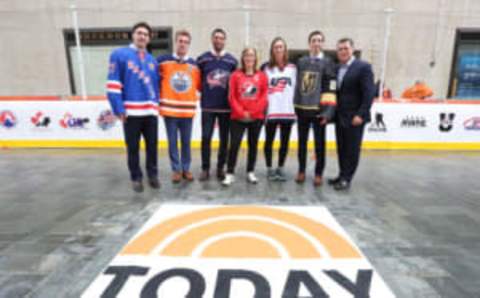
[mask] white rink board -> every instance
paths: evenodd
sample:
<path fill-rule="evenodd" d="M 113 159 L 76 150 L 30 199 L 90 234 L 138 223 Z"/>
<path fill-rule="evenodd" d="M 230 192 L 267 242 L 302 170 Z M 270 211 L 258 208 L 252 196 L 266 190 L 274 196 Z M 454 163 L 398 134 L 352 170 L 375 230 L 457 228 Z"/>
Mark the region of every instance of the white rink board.
<path fill-rule="evenodd" d="M 103 129 L 96 123 L 102 112 L 110 109 L 107 101 L 17 101 L 0 101 L 0 113 L 8 112 L 14 115 L 15 123 L 12 127 L 8 128 L 0 122 L 0 140 L 40 141 L 45 140 L 61 140 L 123 141 L 123 133 L 121 125 L 117 120 L 111 128 Z M 372 108 L 372 123 L 367 125 L 365 132 L 364 141 L 393 142 L 408 142 L 471 143 L 480 142 L 480 127 L 473 129 L 465 129 L 466 121 L 480 117 L 480 105 L 470 104 L 444 104 L 434 103 L 430 104 L 386 103 L 375 103 Z M 65 128 L 60 125 L 60 121 L 65 117 L 66 113 L 70 113 L 74 119 L 90 119 L 83 127 L 73 127 Z M 439 129 L 440 113 L 455 114 L 452 129 L 446 133 Z M 38 112 L 42 112 L 45 117 L 49 117 L 51 123 L 46 127 L 36 127 L 30 119 Z M 192 141 L 197 142 L 201 140 L 201 118 L 199 111 L 194 119 Z M 402 121 L 409 118 L 423 120 L 426 127 L 402 127 Z M 384 131 L 372 130 L 375 120 L 375 113 L 381 113 L 386 127 Z M 163 120 L 159 117 L 159 141 L 167 141 Z M 327 141 L 334 141 L 334 125 L 327 125 Z M 292 142 L 297 140 L 297 131 L 294 127 L 291 137 Z M 214 131 L 214 140 L 218 140 L 218 130 Z M 264 140 L 264 133 L 262 129 L 261 140 Z"/>

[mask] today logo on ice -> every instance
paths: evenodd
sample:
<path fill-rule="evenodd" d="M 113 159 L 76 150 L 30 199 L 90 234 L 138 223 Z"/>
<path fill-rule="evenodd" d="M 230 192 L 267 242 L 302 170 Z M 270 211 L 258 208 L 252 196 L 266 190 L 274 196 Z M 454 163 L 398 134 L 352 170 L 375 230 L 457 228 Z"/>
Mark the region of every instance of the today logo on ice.
<path fill-rule="evenodd" d="M 280 297 L 284 298 L 303 297 L 395 297 L 388 287 L 327 209 L 322 207 L 215 206 L 163 205 L 144 226 L 100 274 L 81 297 L 188 297 L 241 298 L 252 297 L 261 298 Z"/>

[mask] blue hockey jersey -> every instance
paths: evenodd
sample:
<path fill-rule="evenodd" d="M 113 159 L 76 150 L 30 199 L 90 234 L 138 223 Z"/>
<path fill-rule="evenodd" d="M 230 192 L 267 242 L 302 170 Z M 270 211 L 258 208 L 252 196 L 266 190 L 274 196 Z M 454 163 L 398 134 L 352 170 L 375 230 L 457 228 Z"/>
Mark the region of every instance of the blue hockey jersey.
<path fill-rule="evenodd" d="M 120 48 L 113 51 L 110 58 L 107 86 L 107 96 L 113 111 L 115 115 L 124 114 L 128 116 L 139 116 L 158 115 L 159 82 L 158 65 L 153 56 L 145 52 L 143 59 L 140 57 L 142 53 L 136 49 L 133 44 L 128 47 Z"/>
<path fill-rule="evenodd" d="M 233 56 L 227 53 L 222 53 L 219 57 L 211 51 L 208 51 L 198 57 L 197 62 L 201 72 L 202 82 L 201 95 L 201 106 L 203 111 L 220 112 L 229 112 L 230 110 L 228 99 L 228 87 L 230 75 L 237 67 L 238 62 Z"/>

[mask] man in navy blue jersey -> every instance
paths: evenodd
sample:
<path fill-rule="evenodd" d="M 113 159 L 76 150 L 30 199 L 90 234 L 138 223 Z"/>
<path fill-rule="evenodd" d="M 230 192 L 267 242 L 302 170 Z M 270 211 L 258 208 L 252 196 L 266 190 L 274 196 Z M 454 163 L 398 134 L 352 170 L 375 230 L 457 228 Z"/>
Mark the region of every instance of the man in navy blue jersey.
<path fill-rule="evenodd" d="M 202 170 L 199 181 L 207 181 L 210 177 L 210 166 L 211 142 L 216 121 L 218 121 L 220 142 L 219 146 L 218 155 L 217 170 L 216 175 L 219 180 L 223 180 L 225 175 L 224 168 L 226 161 L 230 121 L 230 108 L 228 100 L 228 86 L 230 75 L 237 67 L 238 61 L 230 54 L 225 52 L 226 32 L 222 29 L 218 28 L 213 30 L 211 35 L 212 49 L 204 53 L 196 59 L 201 72 L 202 84 L 201 92 L 202 94 L 201 100 L 202 116 L 202 141 L 201 146 L 202 166 Z"/>

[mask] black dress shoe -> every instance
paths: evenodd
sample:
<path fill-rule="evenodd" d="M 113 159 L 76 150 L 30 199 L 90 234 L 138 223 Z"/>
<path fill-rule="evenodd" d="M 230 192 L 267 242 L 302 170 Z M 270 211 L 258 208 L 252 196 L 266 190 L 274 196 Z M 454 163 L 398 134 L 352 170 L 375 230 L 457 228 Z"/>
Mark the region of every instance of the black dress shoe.
<path fill-rule="evenodd" d="M 217 169 L 217 174 L 216 172 L 217 178 L 219 181 L 223 181 L 224 180 L 226 175 L 225 171 L 221 168 Z"/>
<path fill-rule="evenodd" d="M 204 182 L 209 180 L 210 176 L 210 175 L 208 170 L 203 170 L 200 175 L 199 177 L 199 181 Z"/>
<path fill-rule="evenodd" d="M 132 187 L 135 192 L 140 193 L 144 191 L 144 189 L 142 181 L 132 181 Z"/>
<path fill-rule="evenodd" d="M 340 177 L 335 177 L 337 178 L 329 178 L 327 181 L 328 185 L 331 185 L 332 186 L 338 183 L 341 179 Z"/>
<path fill-rule="evenodd" d="M 349 189 L 350 187 L 350 182 L 344 179 L 340 179 L 335 185 L 334 183 L 334 189 L 337 191 L 344 191 Z"/>
<path fill-rule="evenodd" d="M 151 188 L 155 189 L 159 189 L 160 187 L 160 183 L 158 179 L 159 178 L 153 178 L 149 179 L 149 184 Z"/>

